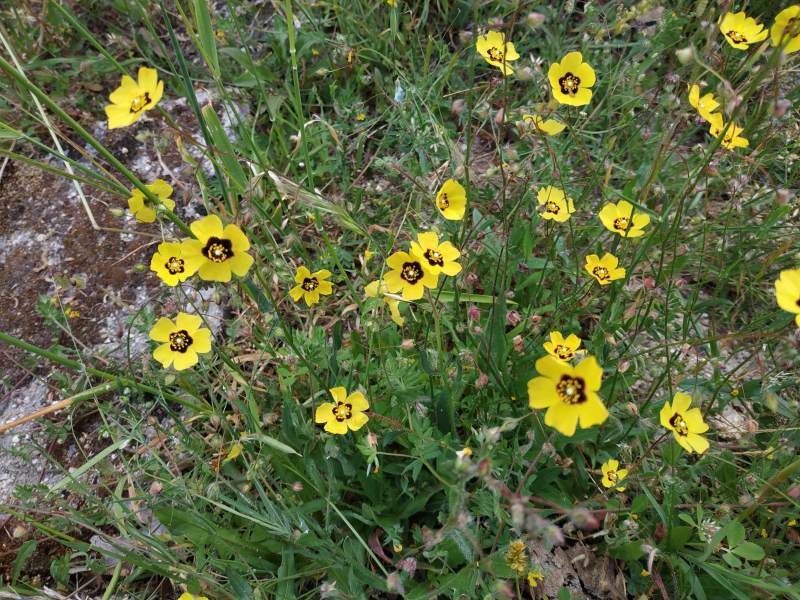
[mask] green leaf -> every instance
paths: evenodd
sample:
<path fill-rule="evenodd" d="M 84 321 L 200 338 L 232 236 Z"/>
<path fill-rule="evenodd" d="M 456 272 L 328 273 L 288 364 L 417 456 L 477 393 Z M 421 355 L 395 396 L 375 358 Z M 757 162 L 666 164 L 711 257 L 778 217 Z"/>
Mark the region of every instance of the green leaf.
<path fill-rule="evenodd" d="M 248 182 L 245 172 L 240 163 L 236 152 L 212 105 L 208 104 L 200 109 L 215 148 L 230 182 L 235 191 L 242 195 L 247 190 Z"/>
<path fill-rule="evenodd" d="M 36 540 L 28 540 L 20 547 L 14 560 L 12 566 L 12 578 L 11 576 L 12 583 L 15 583 L 27 562 L 34 553 L 38 544 Z"/>
<path fill-rule="evenodd" d="M 740 568 L 742 564 L 740 560 L 731 553 L 727 552 L 722 554 L 723 560 L 732 567 L 736 568 Z"/>
<path fill-rule="evenodd" d="M 727 537 L 728 542 L 731 547 L 737 546 L 744 541 L 746 534 L 744 526 L 737 521 L 731 521 L 725 528 L 726 532 L 725 536 Z"/>
<path fill-rule="evenodd" d="M 672 551 L 677 551 L 683 548 L 690 538 L 693 532 L 693 528 L 686 526 L 674 526 L 669 531 L 665 543 L 665 549 Z"/>
<path fill-rule="evenodd" d="M 215 37 L 208 8 L 207 0 L 194 0 L 191 5 L 197 28 L 200 46 L 199 50 L 215 77 L 220 77 L 220 71 Z"/>
<path fill-rule="evenodd" d="M 290 446 L 266 434 L 257 434 L 249 437 L 257 440 L 270 447 L 286 454 L 301 455 L 297 451 Z"/>
<path fill-rule="evenodd" d="M 732 553 L 747 560 L 757 561 L 761 560 L 765 557 L 765 553 L 762 547 L 752 542 L 745 542 L 732 549 Z"/>

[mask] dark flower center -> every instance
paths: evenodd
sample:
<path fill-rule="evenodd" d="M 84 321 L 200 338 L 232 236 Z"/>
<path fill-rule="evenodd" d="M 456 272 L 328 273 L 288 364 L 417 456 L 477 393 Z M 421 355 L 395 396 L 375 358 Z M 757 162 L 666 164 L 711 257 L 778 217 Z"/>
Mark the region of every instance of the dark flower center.
<path fill-rule="evenodd" d="M 631 226 L 631 220 L 627 217 L 620 217 L 615 219 L 613 224 L 615 229 L 625 231 Z"/>
<path fill-rule="evenodd" d="M 680 413 L 676 413 L 670 418 L 669 422 L 670 424 L 678 434 L 683 436 L 687 436 L 689 432 L 688 429 L 688 425 L 683 417 Z"/>
<path fill-rule="evenodd" d="M 450 204 L 447 193 L 444 192 L 440 194 L 439 201 L 439 208 L 443 210 L 449 208 Z"/>
<path fill-rule="evenodd" d="M 616 483 L 618 479 L 618 475 L 616 471 L 612 469 L 607 472 L 606 476 L 612 483 Z"/>
<path fill-rule="evenodd" d="M 184 271 L 184 260 L 180 258 L 174 257 L 170 257 L 164 266 L 169 273 L 173 275 L 185 272 Z"/>
<path fill-rule="evenodd" d="M 562 93 L 574 96 L 578 92 L 580 83 L 580 78 L 570 72 L 568 72 L 558 80 L 560 88 Z"/>
<path fill-rule="evenodd" d="M 400 274 L 402 279 L 411 284 L 416 284 L 423 276 L 423 269 L 419 262 L 408 262 L 404 263 Z"/>
<path fill-rule="evenodd" d="M 562 401 L 568 404 L 578 404 L 586 402 L 585 387 L 585 383 L 583 379 L 578 377 L 573 377 L 566 375 L 562 375 L 560 380 L 556 385 L 556 390 L 558 395 Z"/>
<path fill-rule="evenodd" d="M 607 268 L 600 266 L 595 266 L 592 271 L 593 275 L 600 280 L 606 280 L 610 278 L 609 272 Z"/>
<path fill-rule="evenodd" d="M 560 209 L 559 204 L 553 201 L 547 201 L 545 205 L 546 211 L 547 212 L 556 215 L 560 212 Z"/>
<path fill-rule="evenodd" d="M 130 113 L 137 113 L 143 110 L 147 105 L 151 103 L 149 92 L 145 92 L 144 94 L 137 96 L 132 100 L 130 108 Z"/>
<path fill-rule="evenodd" d="M 207 242 L 202 252 L 204 256 L 213 262 L 217 263 L 221 263 L 233 256 L 232 244 L 231 240 L 223 238 L 210 237 Z"/>
<path fill-rule="evenodd" d="M 174 352 L 185 353 L 194 341 L 186 330 L 179 330 L 169 334 L 169 338 L 170 350 Z"/>
<path fill-rule="evenodd" d="M 431 266 L 437 266 L 441 267 L 444 263 L 443 255 L 436 250 L 432 249 L 427 249 L 424 254 L 424 256 Z"/>
<path fill-rule="evenodd" d="M 491 47 L 486 51 L 489 56 L 490 60 L 502 63 L 504 59 L 504 52 L 496 47 Z"/>
<path fill-rule="evenodd" d="M 735 43 L 741 44 L 747 42 L 747 37 L 741 33 L 731 30 L 725 34 Z"/>
<path fill-rule="evenodd" d="M 305 278 L 301 285 L 302 289 L 307 292 L 311 292 L 319 287 L 319 280 L 315 277 L 311 277 L 309 278 Z"/>
<path fill-rule="evenodd" d="M 574 355 L 574 351 L 570 348 L 563 345 L 559 344 L 554 347 L 554 352 L 560 359 L 565 360 L 571 359 Z"/>
<path fill-rule="evenodd" d="M 338 422 L 341 422 L 350 419 L 352 416 L 352 405 L 340 402 L 339 401 L 333 410 L 334 416 Z"/>

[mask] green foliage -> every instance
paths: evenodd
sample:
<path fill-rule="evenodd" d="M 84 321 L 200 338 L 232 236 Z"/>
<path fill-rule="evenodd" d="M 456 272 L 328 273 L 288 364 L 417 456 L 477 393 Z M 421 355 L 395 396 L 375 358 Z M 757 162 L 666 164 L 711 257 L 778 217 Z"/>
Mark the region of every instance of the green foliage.
<path fill-rule="evenodd" d="M 23 77 L 6 61 L 0 108 L 0 148 L 26 143 L 25 155 L 48 166 L 39 152 L 51 144 L 31 103 L 32 89 L 62 123 L 61 135 L 99 153 L 86 159 L 92 179 L 117 192 L 123 209 L 127 188 L 146 184 L 114 158 L 87 115 L 102 121 L 104 99 L 126 72 L 153 65 L 165 83 L 165 100 L 147 116 L 170 125 L 194 151 L 194 207 L 244 229 L 257 261 L 246 277 L 218 287 L 226 307 L 212 350 L 193 371 L 167 372 L 139 357 L 110 368 L 77 346 L 35 353 L 77 371 L 69 394 L 95 390 L 75 403 L 100 415 L 102 443 L 46 490 L 22 489 L 7 512 L 33 529 L 13 560 L 9 585 L 35 587 L 25 568 L 45 541 L 60 544 L 48 570 L 62 591 L 91 579 L 69 576 L 72 562 L 84 561 L 100 597 L 141 597 L 186 591 L 214 598 L 529 597 L 576 598 L 581 590 L 559 578 L 577 561 L 557 567 L 558 545 L 586 556 L 586 572 L 610 564 L 631 595 L 708 598 L 800 597 L 796 584 L 798 503 L 796 327 L 775 303 L 774 282 L 782 270 L 798 267 L 795 208 L 798 127 L 792 112 L 781 115 L 776 101 L 797 101 L 796 54 L 782 60 L 769 46 L 738 53 L 724 42 L 715 26 L 719 7 L 711 2 L 563 2 L 540 8 L 544 22 L 512 2 L 297 2 L 156 3 L 95 0 L 68 8 L 51 2 L 40 37 L 17 6 L 2 15 L 13 48 L 34 48 Z M 528 406 L 528 387 L 548 334 L 576 332 L 604 370 L 600 395 L 611 416 L 602 424 L 563 437 Z M 401 302 L 404 326 L 395 325 L 382 298 L 366 298 L 363 287 L 386 274 L 386 259 L 422 231 L 434 230 L 460 248 L 462 270 L 415 303 Z M 547 67 L 577 48 L 598 74 L 591 104 L 576 109 L 553 103 Z M 658 412 L 678 392 L 688 393 L 711 426 L 707 453 L 689 455 L 663 427 Z M 745 131 L 749 149 L 723 149 L 687 102 L 687 85 L 703 80 Z M 324 433 L 314 414 L 334 386 L 363 391 L 370 403 L 368 425 L 340 437 Z M 497 18 L 518 50 L 517 76 L 504 78 L 475 52 L 474 38 Z M 626 239 L 606 231 L 597 215 L 602 205 L 624 199 L 651 218 L 644 237 Z M 287 297 L 298 265 L 331 270 L 335 293 L 311 308 Z M 433 203 L 438 185 L 452 176 L 468 188 L 468 212 L 463 222 L 443 221 Z M 545 184 L 565 189 L 578 211 L 565 223 L 541 220 L 535 192 Z M 627 277 L 602 287 L 584 270 L 586 255 L 617 255 Z M 519 124 L 523 114 L 552 112 L 567 128 L 555 137 L 538 136 Z M 519 538 L 527 542 L 527 567 L 545 575 L 536 589 L 507 563 L 509 544 Z M 630 470 L 622 493 L 602 486 L 601 465 L 614 457 Z M 36 307 L 57 332 L 71 327 L 63 310 L 44 297 Z M 170 239 L 189 234 L 180 212 L 150 231 Z M 192 112 L 192 140 L 166 103 L 181 96 Z M 131 315 L 131 332 L 148 332 L 161 310 L 153 306 Z M 189 306 L 191 285 L 161 290 L 171 305 Z M 770 25 L 778 8 L 752 2 L 747 13 Z M 95 394 L 96 378 L 111 382 L 116 394 Z M 696 54 L 683 65 L 674 51 L 691 46 Z"/>

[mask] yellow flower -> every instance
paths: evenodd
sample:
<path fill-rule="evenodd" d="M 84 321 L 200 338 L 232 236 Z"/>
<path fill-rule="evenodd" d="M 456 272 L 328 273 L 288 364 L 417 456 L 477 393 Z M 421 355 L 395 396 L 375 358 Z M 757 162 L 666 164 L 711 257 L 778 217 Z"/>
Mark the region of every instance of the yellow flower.
<path fill-rule="evenodd" d="M 151 223 L 155 221 L 157 207 L 152 206 L 141 190 L 137 188 L 131 189 L 131 197 L 128 198 L 128 205 L 129 209 L 135 216 L 138 221 L 145 223 Z M 157 179 L 151 184 L 144 186 L 159 199 L 161 205 L 171 212 L 175 207 L 175 203 L 170 197 L 173 191 L 173 187 L 161 179 Z"/>
<path fill-rule="evenodd" d="M 436 198 L 436 206 L 444 218 L 450 220 L 460 220 L 464 217 L 466 206 L 466 192 L 463 186 L 457 181 L 449 178 L 442 186 L 438 192 Z"/>
<path fill-rule="evenodd" d="M 525 543 L 521 540 L 514 540 L 509 546 L 506 556 L 506 561 L 509 567 L 520 576 L 528 569 L 528 560 Z"/>
<path fill-rule="evenodd" d="M 221 220 L 215 215 L 210 215 L 192 223 L 190 229 L 197 239 L 184 240 L 182 244 L 182 256 L 188 269 L 198 272 L 202 280 L 226 282 L 230 281 L 232 273 L 241 277 L 245 275 L 255 260 L 247 251 L 250 246 L 248 239 L 236 225 L 229 224 L 223 228 Z"/>
<path fill-rule="evenodd" d="M 626 489 L 617 485 L 627 477 L 628 471 L 627 469 L 619 469 L 619 461 L 615 459 L 610 459 L 601 465 L 601 470 L 603 474 L 603 477 L 601 482 L 604 487 L 609 488 L 615 487 L 616 491 L 622 492 Z"/>
<path fill-rule="evenodd" d="M 355 116 L 355 120 L 361 122 L 365 121 L 366 117 L 366 114 L 362 112 L 360 112 Z"/>
<path fill-rule="evenodd" d="M 689 102 L 691 106 L 695 108 L 700 116 L 705 120 L 710 121 L 714 118 L 712 114 L 720 105 L 719 101 L 714 97 L 713 93 L 707 93 L 700 97 L 700 87 L 696 84 L 689 86 Z"/>
<path fill-rule="evenodd" d="M 568 361 L 574 358 L 579 353 L 584 351 L 579 349 L 582 341 L 576 334 L 571 334 L 565 339 L 559 331 L 554 331 L 550 333 L 550 341 L 544 342 L 543 347 L 551 356 L 563 361 Z"/>
<path fill-rule="evenodd" d="M 203 596 L 197 596 L 186 592 L 181 595 L 178 599 L 179 600 L 209 600 L 207 597 Z"/>
<path fill-rule="evenodd" d="M 564 130 L 566 126 L 563 122 L 553 119 L 545 119 L 538 115 L 526 114 L 523 117 L 523 122 L 532 124 L 533 128 L 539 133 L 551 136 L 556 135 Z"/>
<path fill-rule="evenodd" d="M 333 434 L 346 434 L 348 430 L 356 431 L 368 422 L 368 417 L 364 412 L 370 408 L 368 402 L 361 392 L 353 392 L 348 396 L 345 387 L 336 387 L 329 390 L 335 402 L 324 403 L 317 407 L 315 414 L 315 422 L 319 424 L 325 423 L 324 430 Z"/>
<path fill-rule="evenodd" d="M 323 269 L 312 273 L 304 266 L 299 266 L 296 272 L 295 279 L 296 285 L 289 292 L 292 299 L 297 303 L 302 296 L 308 307 L 320 301 L 320 295 L 329 295 L 333 292 L 332 284 L 325 280 L 331 276 L 331 272 Z"/>
<path fill-rule="evenodd" d="M 618 258 L 609 253 L 607 253 L 601 258 L 594 254 L 586 256 L 586 263 L 585 267 L 586 271 L 596 279 L 600 284 L 605 285 L 609 284 L 613 281 L 625 277 L 626 272 L 624 268 L 618 267 Z"/>
<path fill-rule="evenodd" d="M 800 48 L 800 5 L 792 5 L 778 13 L 770 30 L 771 42 L 773 46 L 782 46 L 782 50 L 786 54 L 797 52 Z"/>
<path fill-rule="evenodd" d="M 506 75 L 512 74 L 514 69 L 507 63 L 518 59 L 519 55 L 511 42 L 506 42 L 504 33 L 496 31 L 490 31 L 483 35 L 479 36 L 476 43 L 476 49 L 490 65 L 497 67 Z"/>
<path fill-rule="evenodd" d="M 797 520 L 795 519 L 791 519 L 787 521 L 787 525 L 791 527 L 793 527 L 797 525 Z"/>
<path fill-rule="evenodd" d="M 543 573 L 538 569 L 534 569 L 536 570 L 528 571 L 527 575 L 527 579 L 528 583 L 531 588 L 536 588 L 539 584 L 544 578 Z"/>
<path fill-rule="evenodd" d="M 646 569 L 642 569 L 640 573 L 640 576 L 643 577 L 648 577 L 650 576 L 650 572 Z"/>
<path fill-rule="evenodd" d="M 572 213 L 576 212 L 572 198 L 567 198 L 564 191 L 558 188 L 551 186 L 546 186 L 539 189 L 537 194 L 538 204 L 545 207 L 544 211 L 541 213 L 541 217 L 547 220 L 553 220 L 557 222 L 563 222 L 567 221 Z"/>
<path fill-rule="evenodd" d="M 660 412 L 660 421 L 663 426 L 672 432 L 677 442 L 690 453 L 694 452 L 701 454 L 709 448 L 709 442 L 700 434 L 706 432 L 709 428 L 705 422 L 699 408 L 688 409 L 693 399 L 687 394 L 677 391 L 672 402 L 666 401 Z"/>
<path fill-rule="evenodd" d="M 384 280 L 387 290 L 391 293 L 402 293 L 403 299 L 408 301 L 417 300 L 423 296 L 425 288 L 436 288 L 439 276 L 429 269 L 425 260 L 405 252 L 399 251 L 387 258 L 387 265 L 391 270 L 385 273 Z"/>
<path fill-rule="evenodd" d="M 445 241 L 440 244 L 437 234 L 433 232 L 423 232 L 418 234 L 416 241 L 411 242 L 410 253 L 423 261 L 428 270 L 438 276 L 440 272 L 447 276 L 457 275 L 463 268 L 457 261 L 461 254 L 450 241 Z"/>
<path fill-rule="evenodd" d="M 560 103 L 575 106 L 587 105 L 591 100 L 592 94 L 591 87 L 596 83 L 596 75 L 591 66 L 583 61 L 581 52 L 569 52 L 560 62 L 551 65 L 548 72 L 548 77 L 555 99 Z"/>
<path fill-rule="evenodd" d="M 386 294 L 387 290 L 385 284 L 380 280 L 375 280 L 367 285 L 365 288 L 366 297 L 377 298 L 379 293 L 383 295 L 383 299 L 389 308 L 392 320 L 399 326 L 403 326 L 404 322 L 405 322 L 399 310 L 399 305 L 400 301 Z"/>
<path fill-rule="evenodd" d="M 749 146 L 749 139 L 740 136 L 744 128 L 738 127 L 735 123 L 731 123 L 729 128 L 726 126 L 720 113 L 714 113 L 709 121 L 710 123 L 710 134 L 715 137 L 720 137 L 724 131 L 725 133 L 722 139 L 721 144 L 728 149 L 732 149 Z"/>
<path fill-rule="evenodd" d="M 129 76 L 124 74 L 120 86 L 108 96 L 111 103 L 105 107 L 109 129 L 127 127 L 135 122 L 148 110 L 154 107 L 163 96 L 163 81 L 159 81 L 156 69 L 141 66 L 138 72 L 138 83 Z"/>
<path fill-rule="evenodd" d="M 209 329 L 201 327 L 203 319 L 198 315 L 192 315 L 179 311 L 175 322 L 165 317 L 160 318 L 149 333 L 150 339 L 163 343 L 153 351 L 153 356 L 166 369 L 172 364 L 176 370 L 183 370 L 193 366 L 198 362 L 198 354 L 208 353 L 211 349 L 211 333 Z"/>
<path fill-rule="evenodd" d="M 182 244 L 176 243 L 166 242 L 159 244 L 157 252 L 152 255 L 150 266 L 151 270 L 155 272 L 164 283 L 169 286 L 175 286 L 189 278 L 194 272 L 187 267 L 186 262 L 182 257 Z"/>
<path fill-rule="evenodd" d="M 722 18 L 719 27 L 726 41 L 734 48 L 742 50 L 747 50 L 750 44 L 754 44 L 763 40 L 767 37 L 768 33 L 764 26 L 758 23 L 752 17 L 747 17 L 744 11 L 736 13 L 726 13 Z"/>
<path fill-rule="evenodd" d="M 797 315 L 795 319 L 796 324 L 800 327 L 800 269 L 794 269 L 790 270 L 785 270 L 780 273 L 779 278 L 775 283 L 775 293 L 777 302 L 780 308 L 786 311 Z"/>
<path fill-rule="evenodd" d="M 639 237 L 645 234 L 644 229 L 650 222 L 650 217 L 645 213 L 637 211 L 631 203 L 622 199 L 617 204 L 609 203 L 602 208 L 599 214 L 601 221 L 606 228 L 611 231 L 617 233 L 623 237 Z"/>
<path fill-rule="evenodd" d="M 397 6 L 397 0 L 386 0 L 386 2 L 388 6 L 393 8 L 393 7 Z"/>
<path fill-rule="evenodd" d="M 578 425 L 584 429 L 603 423 L 608 418 L 608 411 L 597 393 L 601 387 L 602 370 L 594 357 L 589 356 L 574 367 L 549 355 L 537 360 L 535 366 L 540 375 L 527 382 L 529 405 L 532 409 L 548 408 L 545 417 L 545 425 L 554 428 L 564 435 L 569 437 L 573 435 Z"/>

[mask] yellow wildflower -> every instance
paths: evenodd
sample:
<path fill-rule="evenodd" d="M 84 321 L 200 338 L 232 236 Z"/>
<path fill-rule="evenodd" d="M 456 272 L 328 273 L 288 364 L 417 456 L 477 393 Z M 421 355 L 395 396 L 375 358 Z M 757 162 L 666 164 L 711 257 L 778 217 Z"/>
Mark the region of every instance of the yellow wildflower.
<path fill-rule="evenodd" d="M 193 366 L 198 362 L 198 354 L 211 352 L 211 333 L 209 329 L 202 327 L 202 318 L 198 315 L 192 315 L 182 312 L 178 312 L 175 322 L 165 317 L 160 318 L 149 333 L 149 338 L 162 344 L 153 351 L 153 357 L 166 369 L 172 364 L 176 370 L 183 370 Z"/>
<path fill-rule="evenodd" d="M 210 215 L 192 223 L 190 229 L 197 239 L 183 240 L 181 252 L 188 269 L 198 272 L 202 280 L 228 282 L 233 274 L 241 277 L 246 274 L 255 260 L 247 252 L 251 245 L 246 236 L 236 225 L 228 224 L 225 228 L 217 215 Z"/>
<path fill-rule="evenodd" d="M 719 101 L 714 97 L 713 93 L 707 93 L 700 97 L 700 87 L 696 84 L 689 86 L 689 102 L 692 107 L 695 108 L 700 116 L 707 121 L 710 121 L 714 118 L 713 113 L 720 105 Z"/>
<path fill-rule="evenodd" d="M 573 435 L 578 425 L 584 429 L 603 423 L 608 418 L 608 412 L 598 394 L 602 379 L 602 369 L 594 357 L 589 356 L 574 367 L 569 364 L 551 356 L 545 356 L 536 361 L 536 369 L 540 375 L 530 380 L 527 384 L 530 408 L 535 409 L 546 408 L 545 425 L 554 428 L 564 435 L 569 437 Z"/>
<path fill-rule="evenodd" d="M 784 53 L 788 54 L 796 52 L 800 49 L 800 5 L 792 5 L 779 12 L 770 30 L 771 44 L 776 47 L 781 46 Z"/>
<path fill-rule="evenodd" d="M 599 214 L 600 220 L 607 229 L 624 237 L 639 237 L 645 234 L 644 229 L 650 222 L 650 217 L 645 213 L 636 210 L 632 204 L 625 200 L 620 200 L 617 204 L 609 203 L 602 208 Z"/>
<path fill-rule="evenodd" d="M 543 573 L 538 568 L 527 572 L 527 577 L 528 585 L 532 588 L 536 588 L 539 584 L 539 583 L 543 581 L 544 577 Z"/>
<path fill-rule="evenodd" d="M 400 313 L 399 306 L 400 301 L 397 299 L 387 295 L 387 290 L 385 284 L 380 280 L 375 280 L 367 285 L 365 288 L 365 293 L 367 297 L 374 298 L 378 297 L 379 293 L 383 295 L 383 299 L 389 308 L 391 319 L 399 326 L 403 326 L 405 321 Z"/>
<path fill-rule="evenodd" d="M 775 284 L 775 293 L 777 302 L 780 308 L 786 311 L 797 315 L 795 319 L 796 324 L 800 327 L 800 269 L 782 270 Z"/>
<path fill-rule="evenodd" d="M 610 459 L 601 465 L 601 470 L 603 474 L 603 477 L 601 482 L 604 487 L 609 488 L 613 487 L 619 492 L 623 492 L 626 487 L 617 485 L 627 477 L 628 471 L 627 469 L 619 469 L 619 461 L 615 459 Z"/>
<path fill-rule="evenodd" d="M 131 195 L 128 199 L 128 205 L 129 209 L 135 216 L 138 221 L 145 223 L 151 223 L 155 221 L 157 207 L 151 205 L 150 201 L 138 187 L 131 190 Z M 160 179 L 156 179 L 153 183 L 144 185 L 151 193 L 157 197 L 160 202 L 159 206 L 162 206 L 171 212 L 175 207 L 175 203 L 170 197 L 173 191 L 172 186 Z"/>
<path fill-rule="evenodd" d="M 141 66 L 138 73 L 138 82 L 127 75 L 123 75 L 120 87 L 110 94 L 109 99 L 111 103 L 105 107 L 109 129 L 125 127 L 134 123 L 148 110 L 152 109 L 156 105 L 163 95 L 163 81 L 159 81 L 156 69 Z"/>
<path fill-rule="evenodd" d="M 709 448 L 709 442 L 700 434 L 705 432 L 710 428 L 704 421 L 700 409 L 696 408 L 688 409 L 693 399 L 687 394 L 677 391 L 672 402 L 666 401 L 660 412 L 660 422 L 664 427 L 673 432 L 676 441 L 686 450 L 690 453 L 694 452 L 701 454 Z"/>
<path fill-rule="evenodd" d="M 512 74 L 513 70 L 508 62 L 516 60 L 520 57 L 512 42 L 506 42 L 504 33 L 496 31 L 490 31 L 483 35 L 479 36 L 476 43 L 476 49 L 490 65 L 497 67 L 506 75 Z"/>
<path fill-rule="evenodd" d="M 296 272 L 295 281 L 297 285 L 292 288 L 289 293 L 292 299 L 297 303 L 302 297 L 308 307 L 319 302 L 321 295 L 330 295 L 333 290 L 332 283 L 326 280 L 331 276 L 330 270 L 319 270 L 312 273 L 304 266 L 299 266 Z"/>
<path fill-rule="evenodd" d="M 541 134 L 545 134 L 550 136 L 554 136 L 563 131 L 567 127 L 564 123 L 555 119 L 545 119 L 539 115 L 529 114 L 525 114 L 523 117 L 523 122 L 531 124 L 535 131 Z"/>
<path fill-rule="evenodd" d="M 573 359 L 578 353 L 583 351 L 579 349 L 582 341 L 576 334 L 571 334 L 565 339 L 560 331 L 554 331 L 549 333 L 550 341 L 544 342 L 543 347 L 551 356 L 563 361 L 568 361 Z"/>
<path fill-rule="evenodd" d="M 607 253 L 601 258 L 594 254 L 586 256 L 586 262 L 585 269 L 591 275 L 602 285 L 606 285 L 615 280 L 624 278 L 626 274 L 625 268 L 618 267 L 618 258 L 611 253 Z"/>
<path fill-rule="evenodd" d="M 438 275 L 429 269 L 425 260 L 405 252 L 399 251 L 387 258 L 387 265 L 390 270 L 384 274 L 384 282 L 389 293 L 401 293 L 404 300 L 410 301 L 417 300 L 423 296 L 425 288 L 437 288 Z"/>
<path fill-rule="evenodd" d="M 324 430 L 330 433 L 341 435 L 346 434 L 349 430 L 356 431 L 368 422 L 368 417 L 365 413 L 369 408 L 369 403 L 363 394 L 357 391 L 347 395 L 345 387 L 336 387 L 329 390 L 335 402 L 324 403 L 317 407 L 315 414 L 315 423 L 324 424 Z"/>
<path fill-rule="evenodd" d="M 580 106 L 588 104 L 591 100 L 592 94 L 591 87 L 596 83 L 596 76 L 594 71 L 588 63 L 583 62 L 581 52 L 569 52 L 561 61 L 551 65 L 548 72 L 548 77 L 552 90 L 553 95 L 559 103 L 574 106 Z"/>
<path fill-rule="evenodd" d="M 567 197 L 564 191 L 553 186 L 546 186 L 539 189 L 537 193 L 538 204 L 545 207 L 540 216 L 547 220 L 553 220 L 557 222 L 563 222 L 567 221 L 572 213 L 576 212 L 573 199 Z"/>
<path fill-rule="evenodd" d="M 440 244 L 437 233 L 431 232 L 423 232 L 418 234 L 417 240 L 411 242 L 411 254 L 423 260 L 428 269 L 437 276 L 440 272 L 447 276 L 453 276 L 458 274 L 463 269 L 457 261 L 461 254 L 450 241 L 445 241 Z"/>
<path fill-rule="evenodd" d="M 173 287 L 189 278 L 195 272 L 188 268 L 185 261 L 182 257 L 182 244 L 167 242 L 160 243 L 157 251 L 153 254 L 150 264 L 150 269 L 155 272 L 166 285 Z"/>
<path fill-rule="evenodd" d="M 769 32 L 752 18 L 747 16 L 744 11 L 736 13 L 726 13 L 720 21 L 719 28 L 728 44 L 735 49 L 747 50 L 749 45 L 765 40 Z"/>
<path fill-rule="evenodd" d="M 721 113 L 714 113 L 709 121 L 710 123 L 710 134 L 715 137 L 720 137 L 724 133 L 721 143 L 725 148 L 732 149 L 749 146 L 749 139 L 740 136 L 744 128 L 738 127 L 735 123 L 731 123 L 729 127 L 724 123 Z"/>
<path fill-rule="evenodd" d="M 460 220 L 464 217 L 466 206 L 466 192 L 463 186 L 457 181 L 452 179 L 447 179 L 438 192 L 436 198 L 436 206 L 444 218 L 450 220 Z"/>

